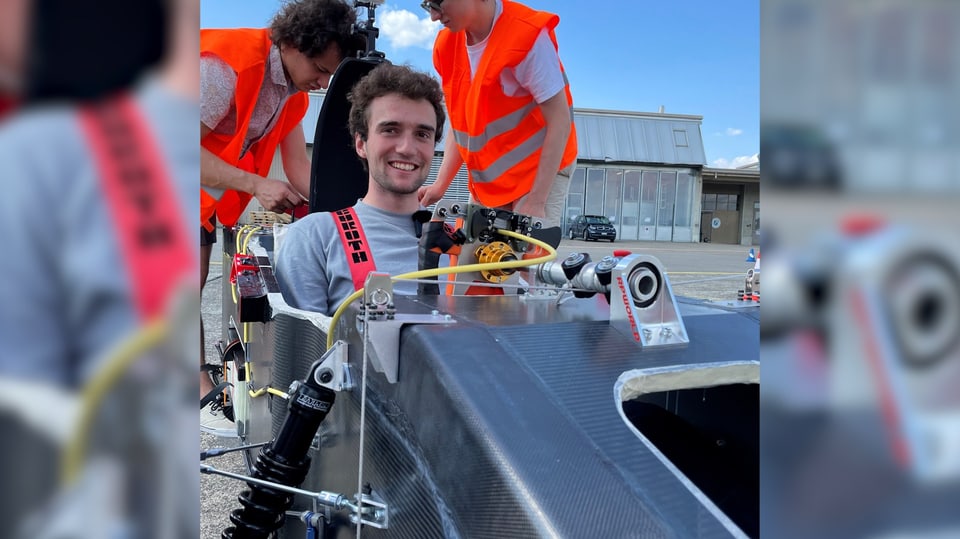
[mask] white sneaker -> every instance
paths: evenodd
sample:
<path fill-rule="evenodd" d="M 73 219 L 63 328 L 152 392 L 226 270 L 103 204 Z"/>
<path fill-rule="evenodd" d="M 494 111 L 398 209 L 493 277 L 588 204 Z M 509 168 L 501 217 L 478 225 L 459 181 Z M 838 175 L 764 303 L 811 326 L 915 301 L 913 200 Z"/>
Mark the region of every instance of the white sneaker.
<path fill-rule="evenodd" d="M 236 426 L 234 422 L 225 417 L 221 405 L 217 400 L 209 403 L 200 410 L 200 429 L 203 431 L 219 437 L 238 437 Z"/>

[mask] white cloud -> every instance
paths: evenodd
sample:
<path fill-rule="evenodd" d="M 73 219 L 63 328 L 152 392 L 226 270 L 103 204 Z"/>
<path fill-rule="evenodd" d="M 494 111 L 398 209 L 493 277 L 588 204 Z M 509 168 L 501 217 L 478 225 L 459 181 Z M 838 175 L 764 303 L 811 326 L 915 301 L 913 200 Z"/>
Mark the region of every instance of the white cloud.
<path fill-rule="evenodd" d="M 734 168 L 753 163 L 758 162 L 759 154 L 755 154 L 751 156 L 739 156 L 729 160 L 722 158 L 717 159 L 712 162 L 712 166 L 716 168 Z"/>
<path fill-rule="evenodd" d="M 732 128 L 727 128 L 726 131 L 726 135 L 731 136 L 738 136 L 742 134 L 743 133 L 742 129 Z"/>
<path fill-rule="evenodd" d="M 441 26 L 440 21 L 431 21 L 428 16 L 421 19 L 415 14 L 407 10 L 386 8 L 383 12 L 378 13 L 378 25 L 382 36 L 387 39 L 392 47 L 398 49 L 408 47 L 418 47 L 426 49 L 432 49 L 435 38 Z"/>

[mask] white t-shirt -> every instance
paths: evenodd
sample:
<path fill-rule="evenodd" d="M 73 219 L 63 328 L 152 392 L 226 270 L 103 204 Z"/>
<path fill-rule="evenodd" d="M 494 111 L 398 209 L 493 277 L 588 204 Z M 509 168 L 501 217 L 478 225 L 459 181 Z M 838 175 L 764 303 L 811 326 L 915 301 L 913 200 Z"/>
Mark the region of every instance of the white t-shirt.
<path fill-rule="evenodd" d="M 554 96 L 566 86 L 560 66 L 560 58 L 549 37 L 548 31 L 544 28 L 525 58 L 514 68 L 503 69 L 500 76 L 502 88 L 505 94 L 512 97 L 531 95 L 537 103 L 541 103 Z M 489 33 L 486 39 L 473 45 L 467 45 L 467 51 L 471 68 L 471 79 L 476 72 L 489 38 Z M 502 3 L 497 0 L 493 26 L 495 26 L 503 10 Z"/>

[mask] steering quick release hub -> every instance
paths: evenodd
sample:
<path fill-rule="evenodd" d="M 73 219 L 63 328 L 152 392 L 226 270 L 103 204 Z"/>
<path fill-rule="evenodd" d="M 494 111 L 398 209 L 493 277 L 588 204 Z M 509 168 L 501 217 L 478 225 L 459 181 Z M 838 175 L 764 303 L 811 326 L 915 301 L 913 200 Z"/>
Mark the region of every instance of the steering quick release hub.
<path fill-rule="evenodd" d="M 517 257 L 511 248 L 504 242 L 497 241 L 487 244 L 483 244 L 477 247 L 475 254 L 478 263 L 484 264 L 489 263 L 498 263 L 516 261 Z M 501 283 L 516 271 L 514 268 L 505 268 L 501 269 L 481 270 L 481 276 L 487 281 L 493 283 Z"/>

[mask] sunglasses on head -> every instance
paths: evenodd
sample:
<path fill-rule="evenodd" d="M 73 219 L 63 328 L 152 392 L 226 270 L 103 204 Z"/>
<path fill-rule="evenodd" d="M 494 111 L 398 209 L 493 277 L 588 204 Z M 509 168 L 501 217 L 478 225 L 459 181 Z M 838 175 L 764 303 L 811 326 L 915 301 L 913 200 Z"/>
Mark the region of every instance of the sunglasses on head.
<path fill-rule="evenodd" d="M 424 1 L 420 4 L 423 9 L 429 12 L 432 11 L 442 12 L 442 8 L 441 5 L 444 0 L 437 1 Z"/>

